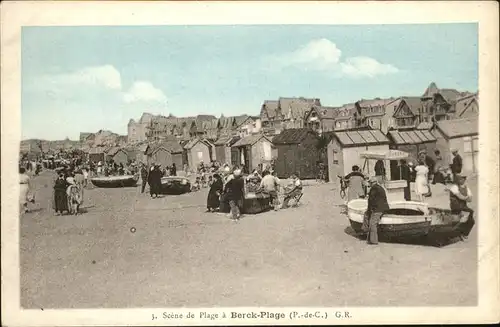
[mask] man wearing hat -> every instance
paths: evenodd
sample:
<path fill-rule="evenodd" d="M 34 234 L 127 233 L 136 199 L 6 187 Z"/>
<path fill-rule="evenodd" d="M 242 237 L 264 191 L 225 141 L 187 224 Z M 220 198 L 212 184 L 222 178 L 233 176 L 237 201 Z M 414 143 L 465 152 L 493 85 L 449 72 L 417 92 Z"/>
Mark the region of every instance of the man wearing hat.
<path fill-rule="evenodd" d="M 454 181 L 455 179 L 455 175 L 457 175 L 461 174 L 463 165 L 463 161 L 461 156 L 459 154 L 457 149 L 452 149 L 452 153 L 453 157 L 451 165 L 450 164 L 451 171 L 453 175 Z"/>
<path fill-rule="evenodd" d="M 449 188 L 450 198 L 450 208 L 452 213 L 460 215 L 463 211 L 469 213 L 469 215 L 466 222 L 459 224 L 457 229 L 461 232 L 462 240 L 467 239 L 470 232 L 475 224 L 475 221 L 473 217 L 474 211 L 467 206 L 467 202 L 472 202 L 472 193 L 466 184 L 466 177 L 462 175 L 455 175 L 454 184 Z"/>
<path fill-rule="evenodd" d="M 370 188 L 368 196 L 368 204 L 367 211 L 365 214 L 364 228 L 367 228 L 368 233 L 367 242 L 369 244 L 378 244 L 378 225 L 382 216 L 389 208 L 388 202 L 385 190 L 380 184 L 381 176 L 372 176 L 368 181 Z"/>

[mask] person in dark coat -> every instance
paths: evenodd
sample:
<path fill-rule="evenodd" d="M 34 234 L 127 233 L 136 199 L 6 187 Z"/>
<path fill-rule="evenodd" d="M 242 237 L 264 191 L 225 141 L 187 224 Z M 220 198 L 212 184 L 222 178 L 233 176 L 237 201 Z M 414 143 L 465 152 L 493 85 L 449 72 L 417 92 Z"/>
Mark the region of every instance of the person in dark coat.
<path fill-rule="evenodd" d="M 404 189 L 404 197 L 406 201 L 411 201 L 411 194 L 410 183 L 412 178 L 411 174 L 411 170 L 409 166 L 406 161 L 407 160 L 402 160 L 400 161 L 401 179 L 406 181 L 407 183 L 406 187 Z"/>
<path fill-rule="evenodd" d="M 234 221 L 239 220 L 240 216 L 240 212 L 243 206 L 244 194 L 244 180 L 241 176 L 241 170 L 237 169 L 233 173 L 233 178 L 230 179 L 229 178 L 224 187 L 225 198 L 229 203 L 230 208 L 230 212 L 229 217 Z"/>
<path fill-rule="evenodd" d="M 213 175 L 214 180 L 211 184 L 207 199 L 207 211 L 209 212 L 214 211 L 219 208 L 220 204 L 220 196 L 223 190 L 223 182 L 221 177 L 218 173 Z"/>
<path fill-rule="evenodd" d="M 452 152 L 453 155 L 452 164 L 450 165 L 451 171 L 453 175 L 453 180 L 455 183 L 456 176 L 460 174 L 461 174 L 463 166 L 463 162 L 462 158 L 459 154 L 457 149 L 453 149 Z"/>
<path fill-rule="evenodd" d="M 385 166 L 383 160 L 377 160 L 374 167 L 375 175 L 376 176 L 378 176 L 382 177 L 382 180 L 385 180 L 386 172 Z"/>
<path fill-rule="evenodd" d="M 69 210 L 68 205 L 67 194 L 66 192 L 69 185 L 66 180 L 65 176 L 61 172 L 55 182 L 54 187 L 54 206 L 55 212 L 56 214 L 61 213 L 62 215 L 64 211 L 68 211 Z"/>
<path fill-rule="evenodd" d="M 141 183 L 141 193 L 144 193 L 146 185 L 148 181 L 148 170 L 145 164 L 142 164 L 141 167 L 140 172 L 142 185 Z"/>
<path fill-rule="evenodd" d="M 367 243 L 375 245 L 378 244 L 378 225 L 382 216 L 389 208 L 387 197 L 384 188 L 379 184 L 381 177 L 376 175 L 375 177 L 371 177 L 369 181 L 370 185 L 370 189 L 368 197 L 368 204 L 367 211 L 365 215 L 364 227 L 368 229 L 368 234 Z"/>
<path fill-rule="evenodd" d="M 170 175 L 172 176 L 176 176 L 177 170 L 176 165 L 177 164 L 173 163 L 170 169 Z"/>
<path fill-rule="evenodd" d="M 150 191 L 151 197 L 158 197 L 159 193 L 160 193 L 162 173 L 159 166 L 155 165 L 152 171 L 150 172 L 148 180 L 150 187 Z"/>

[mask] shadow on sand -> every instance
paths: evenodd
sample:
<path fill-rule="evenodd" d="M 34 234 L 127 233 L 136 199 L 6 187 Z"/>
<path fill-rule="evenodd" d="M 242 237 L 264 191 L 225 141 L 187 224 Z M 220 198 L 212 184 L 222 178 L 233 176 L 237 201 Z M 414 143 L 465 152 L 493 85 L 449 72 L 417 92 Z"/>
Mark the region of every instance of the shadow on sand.
<path fill-rule="evenodd" d="M 433 234 L 431 233 L 425 236 L 409 238 L 410 237 L 402 238 L 391 238 L 382 236 L 384 235 L 379 235 L 379 242 L 384 243 L 391 243 L 411 245 L 429 246 L 436 247 L 442 247 L 456 243 L 460 241 L 460 239 L 458 236 L 451 234 Z M 366 241 L 367 237 L 366 233 L 357 233 L 350 225 L 343 230 L 346 234 L 356 238 L 363 241 Z"/>

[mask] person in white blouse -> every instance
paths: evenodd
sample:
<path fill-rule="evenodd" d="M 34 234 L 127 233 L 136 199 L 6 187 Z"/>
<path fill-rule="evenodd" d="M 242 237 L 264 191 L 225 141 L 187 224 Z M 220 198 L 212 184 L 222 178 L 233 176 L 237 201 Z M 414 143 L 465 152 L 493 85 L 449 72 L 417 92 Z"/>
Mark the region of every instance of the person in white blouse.
<path fill-rule="evenodd" d="M 425 195 L 429 193 L 428 180 L 428 176 L 429 170 L 427 166 L 425 164 L 424 160 L 420 159 L 419 160 L 418 164 L 414 169 L 416 173 L 415 184 L 415 193 L 417 197 L 418 201 L 423 202 L 424 200 Z"/>

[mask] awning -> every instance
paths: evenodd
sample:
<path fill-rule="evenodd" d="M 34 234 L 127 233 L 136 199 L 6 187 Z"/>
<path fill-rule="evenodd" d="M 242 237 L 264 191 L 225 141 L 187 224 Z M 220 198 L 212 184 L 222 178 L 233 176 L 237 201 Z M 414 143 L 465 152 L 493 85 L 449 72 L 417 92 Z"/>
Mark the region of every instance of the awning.
<path fill-rule="evenodd" d="M 367 151 L 360 153 L 360 157 L 365 159 L 384 160 L 397 160 L 404 159 L 409 157 L 409 153 L 403 151 L 397 150 L 389 150 L 385 151 Z"/>

